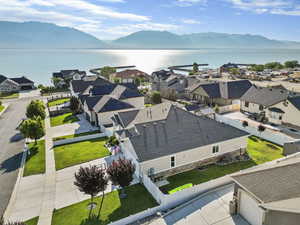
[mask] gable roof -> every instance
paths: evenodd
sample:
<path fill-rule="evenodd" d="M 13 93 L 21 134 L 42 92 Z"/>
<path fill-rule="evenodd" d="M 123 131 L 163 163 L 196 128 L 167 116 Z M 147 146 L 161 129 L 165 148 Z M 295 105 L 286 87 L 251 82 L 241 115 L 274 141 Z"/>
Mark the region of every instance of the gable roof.
<path fill-rule="evenodd" d="M 93 110 L 98 113 L 121 110 L 126 109 L 135 108 L 131 104 L 124 102 L 107 95 L 105 95 L 101 97 L 100 98 L 96 104 L 94 105 Z"/>
<path fill-rule="evenodd" d="M 77 69 L 73 70 L 62 70 L 59 72 L 55 72 L 53 73 L 53 77 L 62 78 L 62 79 L 69 78 L 76 74 L 76 73 L 81 75 L 84 76 L 86 75 L 86 72 L 84 71 L 80 71 Z"/>
<path fill-rule="evenodd" d="M 168 103 L 163 103 L 154 107 L 150 107 L 146 109 L 142 109 L 137 113 L 130 112 L 118 113 L 122 122 L 125 113 L 127 117 L 132 117 L 124 124 L 128 124 L 125 131 L 121 132 L 122 135 L 127 135 L 131 142 L 138 157 L 139 161 L 145 161 L 165 156 L 211 144 L 217 143 L 231 139 L 248 135 L 247 133 L 225 124 L 220 123 L 216 121 L 203 116 L 198 116 L 172 105 Z M 135 132 L 130 132 L 129 129 L 132 131 L 133 127 Z M 129 113 L 133 115 L 128 116 Z"/>
<path fill-rule="evenodd" d="M 90 81 L 80 80 L 72 80 L 71 83 L 72 88 L 75 93 L 79 93 L 83 92 L 90 86 L 99 85 L 110 84 L 110 82 L 109 81 L 102 78 L 98 78 L 95 80 Z"/>
<path fill-rule="evenodd" d="M 89 110 L 92 111 L 95 105 L 99 102 L 102 97 L 103 96 L 90 96 L 82 95 L 81 97 L 85 100 L 83 100 L 87 105 Z"/>
<path fill-rule="evenodd" d="M 135 69 L 127 69 L 119 72 L 117 72 L 113 74 L 115 77 L 124 78 L 131 78 L 142 77 L 146 77 L 150 76 L 146 73 L 142 71 Z"/>
<path fill-rule="evenodd" d="M 275 88 L 260 87 L 253 85 L 241 98 L 241 100 L 253 103 L 262 105 L 268 107 L 283 101 L 287 99 L 289 94 L 287 90 Z"/>
<path fill-rule="evenodd" d="M 6 80 L 7 78 L 8 77 L 4 77 L 6 76 L 0 74 L 0 84 Z"/>
<path fill-rule="evenodd" d="M 241 174 L 236 175 L 232 176 L 233 180 L 253 195 L 259 200 L 263 203 L 269 203 L 276 202 L 281 204 L 283 200 L 290 200 L 295 199 L 300 197 L 300 187 L 299 189 L 300 181 L 300 157 L 295 157 L 281 161 L 276 164 L 270 164 L 251 170 L 247 172 L 241 172 Z M 298 204 L 298 210 L 300 210 L 300 206 Z"/>
<path fill-rule="evenodd" d="M 290 104 L 293 104 L 299 111 L 300 109 L 300 96 L 298 96 L 294 97 L 288 98 L 288 101 L 292 103 Z"/>
<path fill-rule="evenodd" d="M 221 96 L 220 87 L 218 83 L 212 83 L 210 84 L 205 84 L 198 86 L 200 87 L 206 92 L 209 97 L 214 98 L 220 98 Z"/>
<path fill-rule="evenodd" d="M 9 79 L 14 81 L 15 82 L 19 84 L 33 83 L 35 83 L 24 76 L 21 77 L 15 78 L 9 78 Z"/>

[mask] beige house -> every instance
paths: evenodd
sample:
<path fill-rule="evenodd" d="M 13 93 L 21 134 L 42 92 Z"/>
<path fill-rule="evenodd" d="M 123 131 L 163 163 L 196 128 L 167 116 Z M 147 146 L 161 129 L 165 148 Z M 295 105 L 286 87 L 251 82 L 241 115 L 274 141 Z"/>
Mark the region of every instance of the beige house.
<path fill-rule="evenodd" d="M 118 80 L 118 83 L 135 83 L 138 78 L 146 81 L 150 79 L 150 76 L 146 73 L 142 71 L 135 69 L 127 69 L 125 70 L 111 74 L 109 78 L 110 81 L 115 83 L 116 80 Z"/>
<path fill-rule="evenodd" d="M 154 178 L 167 176 L 198 167 L 202 165 L 214 163 L 226 155 L 230 157 L 236 156 L 244 153 L 247 146 L 247 139 L 248 133 L 242 131 L 228 125 L 222 124 L 216 121 L 203 116 L 198 116 L 172 105 L 167 102 L 144 109 L 116 113 L 113 118 L 116 137 L 120 140 L 122 150 L 125 156 L 133 160 L 136 164 L 140 174 L 146 174 Z"/>
<path fill-rule="evenodd" d="M 300 161 L 299 156 L 296 156 L 280 161 L 274 164 L 263 165 L 257 168 L 253 168 L 247 172 L 242 172 L 239 174 L 232 177 L 235 183 L 234 198 L 232 203 L 235 213 L 238 213 L 252 225 L 298 225 L 300 220 L 300 190 L 299 186 L 300 180 Z"/>

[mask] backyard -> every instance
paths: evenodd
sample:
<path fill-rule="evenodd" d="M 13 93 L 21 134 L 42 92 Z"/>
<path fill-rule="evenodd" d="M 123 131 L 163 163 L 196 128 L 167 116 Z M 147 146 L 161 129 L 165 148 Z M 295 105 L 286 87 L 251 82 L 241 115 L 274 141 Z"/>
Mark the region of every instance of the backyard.
<path fill-rule="evenodd" d="M 71 113 L 66 113 L 64 114 L 51 117 L 50 118 L 50 122 L 52 127 L 61 125 L 66 124 L 67 124 L 79 121 L 79 120 L 76 116 Z"/>
<path fill-rule="evenodd" d="M 61 169 L 72 166 L 104 157 L 110 155 L 110 153 L 108 149 L 104 146 L 107 139 L 108 138 L 98 138 L 96 139 L 95 139 L 68 144 L 58 146 L 54 148 L 55 160 L 56 170 L 60 170 Z"/>
<path fill-rule="evenodd" d="M 45 142 L 44 140 L 40 140 L 39 142 L 38 140 L 36 145 L 35 142 L 28 144 L 28 148 L 30 152 L 30 154 L 27 154 L 25 165 L 24 172 L 23 176 L 27 176 L 36 174 L 40 174 L 45 172 Z"/>
<path fill-rule="evenodd" d="M 74 134 L 70 135 L 62 136 L 54 138 L 53 137 L 53 141 L 55 141 L 69 139 L 79 137 L 89 135 L 100 133 L 99 129 L 94 131 L 87 132 Z"/>
<path fill-rule="evenodd" d="M 110 222 L 118 220 L 150 208 L 157 206 L 156 202 L 143 186 L 139 184 L 133 185 L 126 188 L 127 197 L 121 199 L 119 196 L 119 191 L 118 190 L 105 194 L 102 210 L 100 214 L 100 222 L 97 218 L 88 220 L 88 214 L 89 212 L 87 206 L 90 200 L 83 201 L 79 203 L 54 211 L 52 219 L 52 225 L 70 225 L 68 224 L 77 225 L 100 225 L 109 224 Z M 102 197 L 98 197 L 93 201 L 99 203 Z M 98 210 L 98 206 L 94 210 L 94 214 L 97 214 Z"/>
<path fill-rule="evenodd" d="M 177 190 L 183 189 L 192 185 L 195 185 L 206 182 L 210 180 L 218 178 L 238 171 L 244 169 L 260 164 L 277 159 L 283 157 L 282 152 L 282 147 L 264 140 L 251 136 L 248 140 L 247 152 L 252 160 L 238 162 L 223 166 L 215 165 L 211 165 L 206 168 L 202 170 L 196 169 L 181 173 L 167 178 L 169 184 L 164 186 L 160 187 L 161 191 L 167 194 L 173 193 Z"/>
<path fill-rule="evenodd" d="M 19 97 L 19 93 L 0 93 L 0 99 L 7 99 L 18 98 Z"/>
<path fill-rule="evenodd" d="M 0 112 L 4 110 L 4 106 L 2 105 L 0 105 Z"/>
<path fill-rule="evenodd" d="M 48 101 L 48 106 L 51 107 L 59 105 L 66 103 L 70 101 L 70 98 L 68 97 L 66 98 L 64 98 L 53 100 Z"/>
<path fill-rule="evenodd" d="M 29 225 L 37 225 L 39 217 L 34 217 L 36 218 L 33 218 L 24 222 L 26 223 L 24 224 Z"/>

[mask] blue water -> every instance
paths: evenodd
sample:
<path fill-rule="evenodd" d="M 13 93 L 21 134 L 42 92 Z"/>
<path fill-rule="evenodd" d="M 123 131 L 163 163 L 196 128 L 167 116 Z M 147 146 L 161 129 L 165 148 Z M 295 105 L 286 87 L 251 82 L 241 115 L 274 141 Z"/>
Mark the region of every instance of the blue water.
<path fill-rule="evenodd" d="M 210 68 L 215 68 L 225 63 L 231 62 L 238 63 L 264 63 L 272 61 L 278 61 L 283 62 L 287 60 L 300 60 L 300 49 L 212 49 L 178 50 L 89 50 L 85 49 L 79 50 L 30 50 L 0 49 L 0 74 L 12 77 L 24 75 L 33 80 L 38 84 L 50 84 L 50 79 L 53 72 L 65 69 L 73 69 L 88 70 L 92 68 L 105 66 L 136 65 L 137 68 L 149 73 L 159 69 L 174 65 L 186 64 L 190 64 L 194 62 L 210 64 Z"/>

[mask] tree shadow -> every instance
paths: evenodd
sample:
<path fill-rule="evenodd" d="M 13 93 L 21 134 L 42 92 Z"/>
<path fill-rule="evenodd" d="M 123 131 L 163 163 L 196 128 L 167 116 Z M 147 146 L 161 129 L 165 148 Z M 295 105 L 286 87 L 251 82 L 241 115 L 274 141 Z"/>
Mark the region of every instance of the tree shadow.
<path fill-rule="evenodd" d="M 257 137 L 253 136 L 249 136 L 248 138 L 253 141 L 255 142 L 259 142 L 259 139 Z"/>
<path fill-rule="evenodd" d="M 39 152 L 39 146 L 36 144 L 30 148 L 29 151 L 30 152 L 27 152 L 26 158 L 26 162 L 30 160 L 31 158 Z"/>
<path fill-rule="evenodd" d="M 80 225 L 101 225 L 108 224 L 108 222 L 106 221 L 102 221 L 94 214 L 93 216 L 92 214 L 90 218 L 87 218 L 81 221 Z"/>
<path fill-rule="evenodd" d="M 18 133 L 14 135 L 10 138 L 10 142 L 17 142 L 23 139 L 24 138 L 21 133 Z"/>
<path fill-rule="evenodd" d="M 65 123 L 70 122 L 72 123 L 78 121 L 80 120 L 75 116 L 73 115 L 69 115 L 63 119 L 64 124 Z"/>
<path fill-rule="evenodd" d="M 21 152 L 17 154 L 16 154 L 13 156 L 3 161 L 1 165 L 0 166 L 0 171 L 4 171 L 4 173 L 8 173 L 16 170 L 20 168 L 20 167 L 22 156 L 23 153 Z"/>

